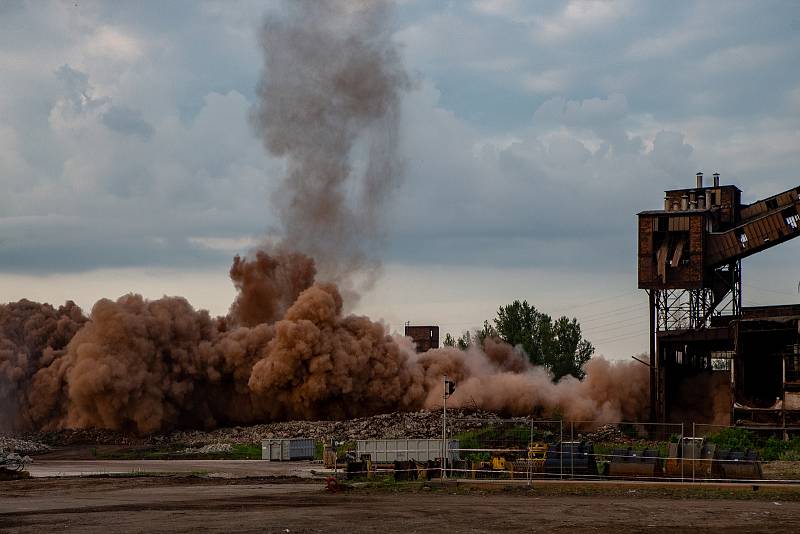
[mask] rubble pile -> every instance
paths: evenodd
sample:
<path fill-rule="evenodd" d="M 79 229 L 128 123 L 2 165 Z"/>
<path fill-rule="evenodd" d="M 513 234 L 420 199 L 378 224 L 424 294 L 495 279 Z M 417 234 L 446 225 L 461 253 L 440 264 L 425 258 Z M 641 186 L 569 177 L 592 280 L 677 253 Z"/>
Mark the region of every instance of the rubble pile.
<path fill-rule="evenodd" d="M 25 439 L 45 444 L 51 446 L 64 446 L 88 444 L 105 445 L 138 446 L 147 445 L 150 438 L 138 436 L 123 432 L 104 429 L 65 429 L 56 431 L 40 431 L 23 435 Z"/>
<path fill-rule="evenodd" d="M 385 414 L 343 421 L 296 421 L 256 425 L 252 426 L 223 428 L 208 432 L 200 431 L 177 431 L 165 437 L 166 441 L 194 446 L 211 443 L 256 443 L 269 438 L 310 438 L 320 442 L 335 439 L 342 441 L 353 441 L 361 439 L 439 438 L 442 432 L 441 412 L 421 411 Z M 448 432 L 455 433 L 485 425 L 487 421 L 499 418 L 496 414 L 488 412 L 468 412 L 454 410 L 448 413 Z"/>
<path fill-rule="evenodd" d="M 0 451 L 3 451 L 7 453 L 30 454 L 34 454 L 46 452 L 50 450 L 50 447 L 46 444 L 37 442 L 0 436 Z"/>
<path fill-rule="evenodd" d="M 442 432 L 441 422 L 442 412 L 436 411 L 399 412 L 341 421 L 294 421 L 221 428 L 213 430 L 177 430 L 167 434 L 156 434 L 148 436 L 139 436 L 117 431 L 98 429 L 65 430 L 35 433 L 23 436 L 27 439 L 53 446 L 65 446 L 87 444 L 157 447 L 179 444 L 193 449 L 212 444 L 233 444 L 256 443 L 269 438 L 309 438 L 319 441 L 334 439 L 342 441 L 352 441 L 360 439 L 439 438 Z M 471 410 L 448 410 L 448 428 L 450 433 L 457 433 L 483 426 L 490 421 L 500 419 L 496 413 Z"/>
<path fill-rule="evenodd" d="M 586 439 L 593 442 L 614 442 L 623 443 L 631 441 L 633 439 L 627 436 L 614 425 L 608 424 L 600 427 L 596 430 L 586 435 Z"/>
<path fill-rule="evenodd" d="M 195 448 L 190 447 L 180 451 L 184 454 L 210 454 L 227 453 L 232 452 L 233 446 L 229 443 L 212 443 L 201 447 Z"/>

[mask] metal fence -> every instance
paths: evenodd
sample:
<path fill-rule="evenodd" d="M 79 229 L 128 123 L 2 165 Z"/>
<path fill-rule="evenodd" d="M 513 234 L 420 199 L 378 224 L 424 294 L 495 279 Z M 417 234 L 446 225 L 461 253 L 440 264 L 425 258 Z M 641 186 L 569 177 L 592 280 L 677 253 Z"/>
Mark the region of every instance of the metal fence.
<path fill-rule="evenodd" d="M 656 424 L 652 423 L 543 420 L 522 417 L 504 419 L 448 417 L 442 435 L 447 437 L 447 447 L 441 447 L 443 439 L 427 440 L 438 443 L 426 445 L 424 454 L 417 440 L 391 440 L 390 444 L 376 444 L 374 450 L 359 444 L 360 454 L 354 453 L 346 466 L 350 478 L 376 478 L 393 476 L 397 481 L 441 479 L 475 480 L 534 484 L 537 480 L 618 480 L 697 482 L 800 483 L 800 428 L 730 427 L 694 424 Z"/>

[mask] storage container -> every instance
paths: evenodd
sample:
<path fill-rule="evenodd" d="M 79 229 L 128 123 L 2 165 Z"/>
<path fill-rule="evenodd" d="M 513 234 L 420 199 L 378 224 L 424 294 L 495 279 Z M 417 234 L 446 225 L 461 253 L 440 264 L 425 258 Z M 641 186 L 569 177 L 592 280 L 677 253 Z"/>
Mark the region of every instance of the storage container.
<path fill-rule="evenodd" d="M 310 460 L 315 458 L 315 444 L 313 439 L 305 439 L 296 438 L 292 439 L 268 439 L 262 441 L 262 459 L 269 461 L 279 461 Z"/>

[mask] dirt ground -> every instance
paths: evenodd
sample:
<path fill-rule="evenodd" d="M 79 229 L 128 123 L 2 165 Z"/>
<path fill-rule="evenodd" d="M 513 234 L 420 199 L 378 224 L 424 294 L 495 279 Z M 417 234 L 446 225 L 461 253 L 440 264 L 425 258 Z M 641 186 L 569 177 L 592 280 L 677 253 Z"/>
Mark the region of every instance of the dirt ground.
<path fill-rule="evenodd" d="M 693 493 L 663 493 L 643 486 L 597 485 L 591 493 L 582 495 L 572 486 L 544 486 L 531 490 L 477 490 L 449 486 L 426 488 L 416 485 L 404 489 L 372 487 L 336 494 L 325 493 L 320 482 L 295 479 L 216 479 L 185 477 L 73 478 L 24 479 L 2 483 L 0 495 L 0 530 L 7 532 L 82 532 L 86 533 L 169 532 L 302 532 L 405 533 L 442 531 L 451 532 L 604 532 L 667 532 L 677 528 L 717 532 L 800 532 L 800 503 L 795 489 L 784 488 L 768 494 L 746 488 L 745 500 L 731 498 L 716 490 L 715 498 L 695 498 Z"/>
<path fill-rule="evenodd" d="M 271 462 L 247 460 L 102 460 L 44 459 L 38 458 L 25 469 L 34 477 L 52 477 L 120 474 L 131 474 L 135 475 L 163 473 L 182 474 L 188 475 L 192 474 L 210 477 L 232 478 L 273 476 L 311 478 L 314 471 L 322 469 L 321 465 L 310 462 Z"/>

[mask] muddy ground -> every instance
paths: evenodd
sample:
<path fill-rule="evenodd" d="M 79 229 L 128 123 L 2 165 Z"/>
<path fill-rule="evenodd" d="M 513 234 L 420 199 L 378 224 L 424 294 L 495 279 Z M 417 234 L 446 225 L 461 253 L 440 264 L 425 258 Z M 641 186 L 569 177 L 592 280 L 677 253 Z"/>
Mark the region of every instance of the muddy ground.
<path fill-rule="evenodd" d="M 325 493 L 321 482 L 296 479 L 212 479 L 196 477 L 137 477 L 33 479 L 2 483 L 0 499 L 0 530 L 7 532 L 83 532 L 87 533 L 168 532 L 326 532 L 381 533 L 448 532 L 668 532 L 679 528 L 710 532 L 800 532 L 800 495 L 796 488 L 759 489 L 702 488 L 668 489 L 659 486 L 614 484 L 594 485 L 554 484 L 512 488 L 441 485 L 369 486 L 335 494 Z"/>

